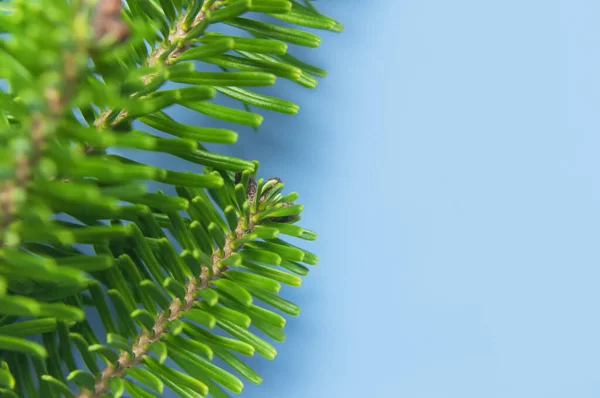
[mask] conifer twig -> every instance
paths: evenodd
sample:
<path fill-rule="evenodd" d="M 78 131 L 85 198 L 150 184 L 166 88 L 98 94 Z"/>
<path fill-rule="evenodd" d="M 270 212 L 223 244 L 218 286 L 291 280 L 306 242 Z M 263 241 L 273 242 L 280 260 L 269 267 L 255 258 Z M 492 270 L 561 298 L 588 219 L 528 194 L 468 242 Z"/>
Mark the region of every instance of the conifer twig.
<path fill-rule="evenodd" d="M 109 379 L 114 377 L 121 378 L 125 376 L 127 370 L 138 365 L 148 353 L 151 344 L 160 340 L 167 331 L 168 322 L 179 318 L 182 314 L 191 309 L 196 300 L 195 293 L 209 287 L 211 282 L 220 276 L 222 272 L 227 271 L 227 266 L 218 264 L 231 256 L 235 252 L 241 250 L 243 245 L 234 250 L 231 245 L 233 241 L 239 239 L 245 235 L 252 233 L 254 226 L 251 216 L 246 226 L 244 218 L 240 218 L 234 233 L 227 236 L 223 251 L 216 249 L 211 256 L 211 273 L 206 265 L 201 265 L 201 275 L 190 279 L 186 286 L 186 294 L 183 304 L 179 298 L 175 298 L 170 304 L 168 311 L 164 311 L 159 314 L 156 320 L 151 334 L 145 330 L 140 333 L 131 349 L 133 356 L 125 351 L 120 352 L 116 367 L 109 364 L 102 372 L 94 387 L 94 391 L 83 389 L 76 398 L 99 398 L 109 390 Z"/>
<path fill-rule="evenodd" d="M 174 25 L 175 29 L 170 33 L 165 43 L 155 48 L 146 60 L 147 66 L 153 66 L 162 61 L 166 64 L 175 59 L 190 47 L 192 43 L 191 39 L 183 43 L 183 41 L 191 30 L 196 26 L 204 22 L 205 18 L 213 11 L 220 7 L 224 3 L 221 1 L 215 1 L 207 7 L 206 4 L 201 11 L 196 16 L 190 26 L 186 28 L 185 23 L 187 17 L 187 13 L 183 14 Z M 96 127 L 100 128 L 104 127 L 106 121 L 114 110 L 112 109 L 105 109 L 98 117 L 94 123 Z M 127 110 L 121 110 L 111 123 L 112 127 L 116 125 L 127 116 Z M 143 77 L 144 82 L 147 84 L 155 77 L 151 74 Z M 92 151 L 93 147 L 88 147 L 86 151 L 88 153 Z M 170 54 L 166 54 L 169 50 Z M 192 12 L 191 9 L 187 12 Z"/>

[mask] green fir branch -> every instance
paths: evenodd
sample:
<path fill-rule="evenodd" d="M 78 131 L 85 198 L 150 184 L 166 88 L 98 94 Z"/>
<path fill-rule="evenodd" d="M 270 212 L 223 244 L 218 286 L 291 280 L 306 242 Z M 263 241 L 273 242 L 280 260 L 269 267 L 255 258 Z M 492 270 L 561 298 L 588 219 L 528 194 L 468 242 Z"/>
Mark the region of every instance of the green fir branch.
<path fill-rule="evenodd" d="M 177 320 L 191 311 L 197 301 L 197 297 L 224 273 L 228 270 L 227 263 L 234 264 L 232 255 L 238 252 L 244 248 L 244 244 L 235 243 L 254 238 L 253 234 L 257 225 L 255 221 L 261 216 L 261 212 L 251 211 L 248 218 L 240 217 L 235 226 L 224 238 L 223 247 L 215 249 L 210 257 L 210 265 L 200 265 L 201 271 L 199 276 L 192 276 L 186 284 L 183 299 L 177 297 L 169 303 L 168 308 L 158 315 L 151 328 L 144 329 L 135 340 L 135 344 L 119 353 L 116 367 L 110 364 L 101 373 L 101 377 L 94 385 L 94 390 L 90 391 L 85 389 L 76 396 L 79 398 L 97 398 L 110 389 L 110 378 L 123 378 L 130 368 L 138 366 L 149 352 L 151 344 L 158 342 L 169 332 L 169 322 Z M 249 196 L 245 203 L 252 203 L 253 197 Z M 271 232 L 273 237 L 278 233 Z"/>
<path fill-rule="evenodd" d="M 176 61 L 191 45 L 193 38 L 201 35 L 208 25 L 206 22 L 211 13 L 224 5 L 224 1 L 213 1 L 204 2 L 201 10 L 194 17 L 194 8 L 190 8 L 178 19 L 173 23 L 174 27 L 166 40 L 153 50 L 144 63 L 151 67 L 158 65 L 167 65 L 174 64 Z M 116 111 L 112 109 L 105 109 L 95 121 L 95 125 L 100 128 L 104 127 L 108 118 Z M 116 125 L 128 115 L 128 110 L 120 110 L 111 122 L 112 127 Z M 145 85 L 150 85 L 157 77 L 156 73 L 150 73 L 140 77 Z M 245 5 L 250 4 L 250 1 L 244 1 Z M 189 34 L 194 30 L 194 35 Z"/>
<path fill-rule="evenodd" d="M 275 358 L 276 350 L 267 340 L 248 330 L 251 324 L 269 339 L 282 342 L 286 320 L 279 313 L 297 316 L 300 308 L 278 295 L 282 284 L 298 286 L 318 257 L 284 240 L 283 235 L 313 241 L 317 234 L 298 225 L 303 208 L 296 193 L 283 193 L 284 185 L 278 178 L 256 180 L 259 163 L 207 151 L 203 143 L 233 144 L 238 138 L 235 130 L 183 124 L 164 112 L 170 106 L 181 106 L 216 119 L 256 128 L 264 119 L 248 106 L 294 115 L 299 107 L 291 101 L 254 92 L 252 87 L 273 85 L 278 77 L 312 89 L 326 72 L 288 54 L 288 44 L 317 47 L 322 39 L 302 27 L 340 32 L 341 24 L 317 12 L 309 1 L 267 0 L 130 0 L 125 6 L 120 0 L 85 1 L 42 0 L 38 2 L 3 2 L 0 11 L 0 78 L 8 87 L 0 90 L 0 302 L 0 395 L 23 397 L 119 397 L 126 392 L 134 398 L 161 396 L 165 387 L 182 397 L 226 397 L 243 389 L 241 378 L 257 384 L 263 380 L 237 355 Z M 190 162 L 190 171 L 177 172 L 108 153 L 113 147 L 167 153 Z M 146 191 L 145 181 L 157 181 L 175 188 L 175 195 Z M 220 94 L 239 100 L 245 110 L 219 105 L 212 100 Z M 206 29 L 219 22 L 237 28 L 241 35 L 210 32 Z M 166 137 L 132 128 L 134 120 L 165 133 Z M 219 66 L 221 73 L 198 71 L 196 61 Z M 103 327 L 93 329 L 85 316 L 92 312 L 98 315 Z M 264 14 L 268 21 L 254 20 L 250 11 Z M 167 82 L 181 83 L 181 88 L 163 89 Z M 177 365 L 173 368 L 163 364 L 167 357 Z M 226 365 L 212 364 L 217 357 Z"/>

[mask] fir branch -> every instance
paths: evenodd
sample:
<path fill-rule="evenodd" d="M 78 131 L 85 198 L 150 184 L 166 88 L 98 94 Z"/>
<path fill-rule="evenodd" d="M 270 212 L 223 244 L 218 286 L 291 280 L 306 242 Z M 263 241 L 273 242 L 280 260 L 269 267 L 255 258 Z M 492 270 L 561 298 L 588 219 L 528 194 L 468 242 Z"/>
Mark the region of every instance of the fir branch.
<path fill-rule="evenodd" d="M 211 12 L 223 5 L 223 1 L 212 1 L 212 5 L 210 0 L 197 15 L 194 19 L 192 24 L 188 27 L 185 26 L 185 22 L 188 17 L 187 13 L 183 15 L 175 25 L 174 31 L 169 35 L 166 46 L 160 46 L 148 57 L 148 65 L 152 66 L 156 64 L 162 59 L 164 59 L 164 63 L 168 64 L 175 59 L 185 51 L 190 48 L 193 39 L 182 42 L 193 28 L 201 24 L 209 16 Z"/>
<path fill-rule="evenodd" d="M 246 12 L 259 12 L 294 26 L 339 31 L 341 25 L 295 0 L 249 0 L 145 1 L 122 4 L 120 0 L 75 0 L 44 3 L 15 2 L 13 16 L 0 13 L 0 74 L 10 88 L 0 91 L 0 141 L 6 145 L 1 152 L 0 176 L 9 178 L 0 188 L 0 374 L 18 375 L 10 396 L 46 397 L 75 396 L 82 398 L 120 396 L 124 389 L 133 396 L 155 396 L 137 382 L 162 395 L 164 386 L 182 396 L 227 396 L 222 388 L 238 394 L 244 385 L 232 371 L 254 384 L 263 379 L 234 354 L 259 355 L 270 360 L 276 358 L 276 348 L 249 329 L 251 325 L 274 341 L 283 342 L 285 319 L 275 310 L 296 317 L 300 308 L 279 296 L 281 285 L 298 286 L 318 257 L 280 238 L 284 235 L 307 240 L 316 240 L 316 234 L 297 225 L 302 209 L 296 192 L 284 194 L 280 178 L 256 179 L 259 163 L 207 151 L 202 143 L 234 143 L 238 135 L 233 130 L 181 124 L 164 112 L 171 105 L 182 106 L 220 120 L 257 127 L 263 118 L 249 109 L 248 105 L 290 114 L 299 111 L 295 103 L 242 88 L 272 85 L 279 76 L 311 89 L 326 72 L 287 54 L 287 43 L 315 47 L 321 38 L 300 29 L 239 17 Z M 91 148 L 126 148 L 167 153 L 203 166 L 203 172 L 176 172 Z M 252 38 L 205 32 L 208 25 L 222 23 L 245 30 Z M 176 196 L 147 192 L 142 181 L 156 181 L 175 187 Z M 242 103 L 246 111 L 209 102 L 217 91 Z M 185 61 L 202 61 L 220 66 L 225 73 L 201 72 Z M 130 122 L 135 120 L 172 136 L 167 138 L 131 128 Z M 98 334 L 85 317 L 87 310 L 96 311 L 104 327 Z M 166 81 L 191 85 L 182 89 L 160 90 Z M 76 247 L 81 244 L 93 247 L 93 255 L 84 254 Z M 181 370 L 174 370 L 162 363 L 168 356 Z M 61 213 L 73 217 L 74 221 L 55 220 Z M 211 331 L 214 327 L 228 334 L 230 338 Z M 104 370 L 98 367 L 98 358 L 106 363 Z M 225 364 L 212 363 L 214 354 Z M 76 359 L 81 357 L 87 369 L 79 366 Z"/>
<path fill-rule="evenodd" d="M 255 226 L 251 216 L 248 221 L 241 217 L 238 222 L 236 229 L 226 237 L 225 245 L 222 251 L 217 248 L 211 255 L 212 264 L 210 271 L 206 265 L 202 265 L 202 274 L 197 278 L 191 277 L 186 286 L 185 303 L 181 302 L 180 298 L 175 298 L 170 304 L 168 312 L 164 311 L 159 314 L 153 327 L 152 336 L 145 330 L 141 332 L 131 350 L 133 357 L 126 351 L 120 351 L 117 367 L 109 365 L 102 371 L 99 379 L 96 383 L 93 392 L 83 388 L 76 398 L 99 398 L 110 389 L 109 378 L 123 378 L 128 370 L 138 365 L 148 353 L 150 345 L 160 340 L 167 332 L 168 322 L 176 319 L 192 308 L 196 300 L 195 296 L 198 291 L 208 288 L 211 282 L 218 278 L 223 272 L 227 270 L 227 266 L 219 263 L 230 257 L 233 253 L 241 250 L 243 245 L 233 249 L 233 242 L 253 232 Z"/>
<path fill-rule="evenodd" d="M 191 8 L 178 19 L 173 30 L 169 35 L 166 41 L 153 50 L 146 60 L 147 65 L 151 67 L 157 65 L 160 61 L 166 65 L 171 63 L 192 45 L 194 39 L 198 39 L 198 37 L 190 38 L 186 41 L 184 40 L 192 29 L 204 23 L 206 18 L 209 17 L 210 13 L 223 5 L 223 1 L 209 1 L 203 6 L 202 10 L 198 13 L 189 26 L 186 26 L 186 21 L 189 17 L 188 14 L 193 11 Z M 105 127 L 108 117 L 113 113 L 114 109 L 105 109 L 98 117 L 94 123 L 96 127 L 101 128 Z M 112 127 L 116 125 L 128 115 L 127 110 L 121 110 L 111 123 Z M 145 84 L 149 84 L 152 80 L 155 74 L 150 74 L 142 78 Z M 93 147 L 89 146 L 86 151 L 88 153 L 92 151 Z"/>
<path fill-rule="evenodd" d="M 28 155 L 23 152 L 17 152 L 15 177 L 4 182 L 0 188 L 0 248 L 6 245 L 14 246 L 19 244 L 18 240 L 6 242 L 6 231 L 15 220 L 18 212 L 17 206 L 19 191 L 26 190 L 29 183 L 33 178 L 39 162 L 43 155 L 46 138 L 53 135 L 57 128 L 56 124 L 69 109 L 68 105 L 76 93 L 77 83 L 81 72 L 87 68 L 86 62 L 81 62 L 82 58 L 87 60 L 88 50 L 88 33 L 86 29 L 90 8 L 89 0 L 78 0 L 76 13 L 72 23 L 72 33 L 75 41 L 74 52 L 64 51 L 63 56 L 63 80 L 54 85 L 46 87 L 44 91 L 45 111 L 37 111 L 32 115 L 30 125 L 30 139 L 31 147 Z M 65 87 L 57 87 L 61 83 Z"/>

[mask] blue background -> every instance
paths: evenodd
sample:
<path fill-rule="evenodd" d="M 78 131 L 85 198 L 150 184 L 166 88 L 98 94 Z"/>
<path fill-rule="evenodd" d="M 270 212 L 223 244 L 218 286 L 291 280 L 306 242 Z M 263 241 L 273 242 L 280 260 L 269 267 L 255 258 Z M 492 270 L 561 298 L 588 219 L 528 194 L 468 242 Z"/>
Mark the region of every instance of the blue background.
<path fill-rule="evenodd" d="M 242 128 L 238 145 L 213 149 L 261 162 L 261 176 L 281 176 L 288 188 L 299 191 L 305 207 L 303 225 L 320 233 L 318 242 L 305 246 L 319 254 L 321 263 L 312 270 L 301 289 L 286 289 L 287 296 L 303 307 L 299 318 L 288 321 L 288 341 L 277 346 L 280 354 L 275 361 L 251 360 L 265 380 L 262 386 L 247 385 L 242 397 L 313 397 L 434 398 L 497 397 L 600 397 L 600 188 L 600 55 L 599 3 L 595 1 L 380 0 L 376 1 L 318 1 L 321 10 L 345 23 L 342 35 L 326 34 L 320 50 L 293 50 L 331 73 L 314 91 L 279 80 L 277 92 L 300 103 L 301 113 L 294 117 L 264 112 L 265 121 L 258 134 Z M 215 122 L 187 119 L 199 124 Z"/>

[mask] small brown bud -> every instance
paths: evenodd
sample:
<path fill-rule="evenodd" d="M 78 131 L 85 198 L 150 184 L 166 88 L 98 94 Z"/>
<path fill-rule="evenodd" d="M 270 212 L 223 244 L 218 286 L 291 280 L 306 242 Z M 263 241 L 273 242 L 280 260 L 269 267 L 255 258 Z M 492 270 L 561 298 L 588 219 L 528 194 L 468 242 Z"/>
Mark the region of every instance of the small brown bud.
<path fill-rule="evenodd" d="M 247 198 L 251 204 L 254 200 L 256 195 L 257 188 L 257 186 L 256 182 L 252 176 L 249 177 Z"/>
<path fill-rule="evenodd" d="M 248 182 L 247 195 L 247 199 L 251 204 L 254 199 L 256 195 L 257 186 L 256 182 L 252 176 L 250 174 Z M 234 181 L 235 185 L 240 184 L 242 180 L 242 173 L 237 172 L 235 175 Z"/>

